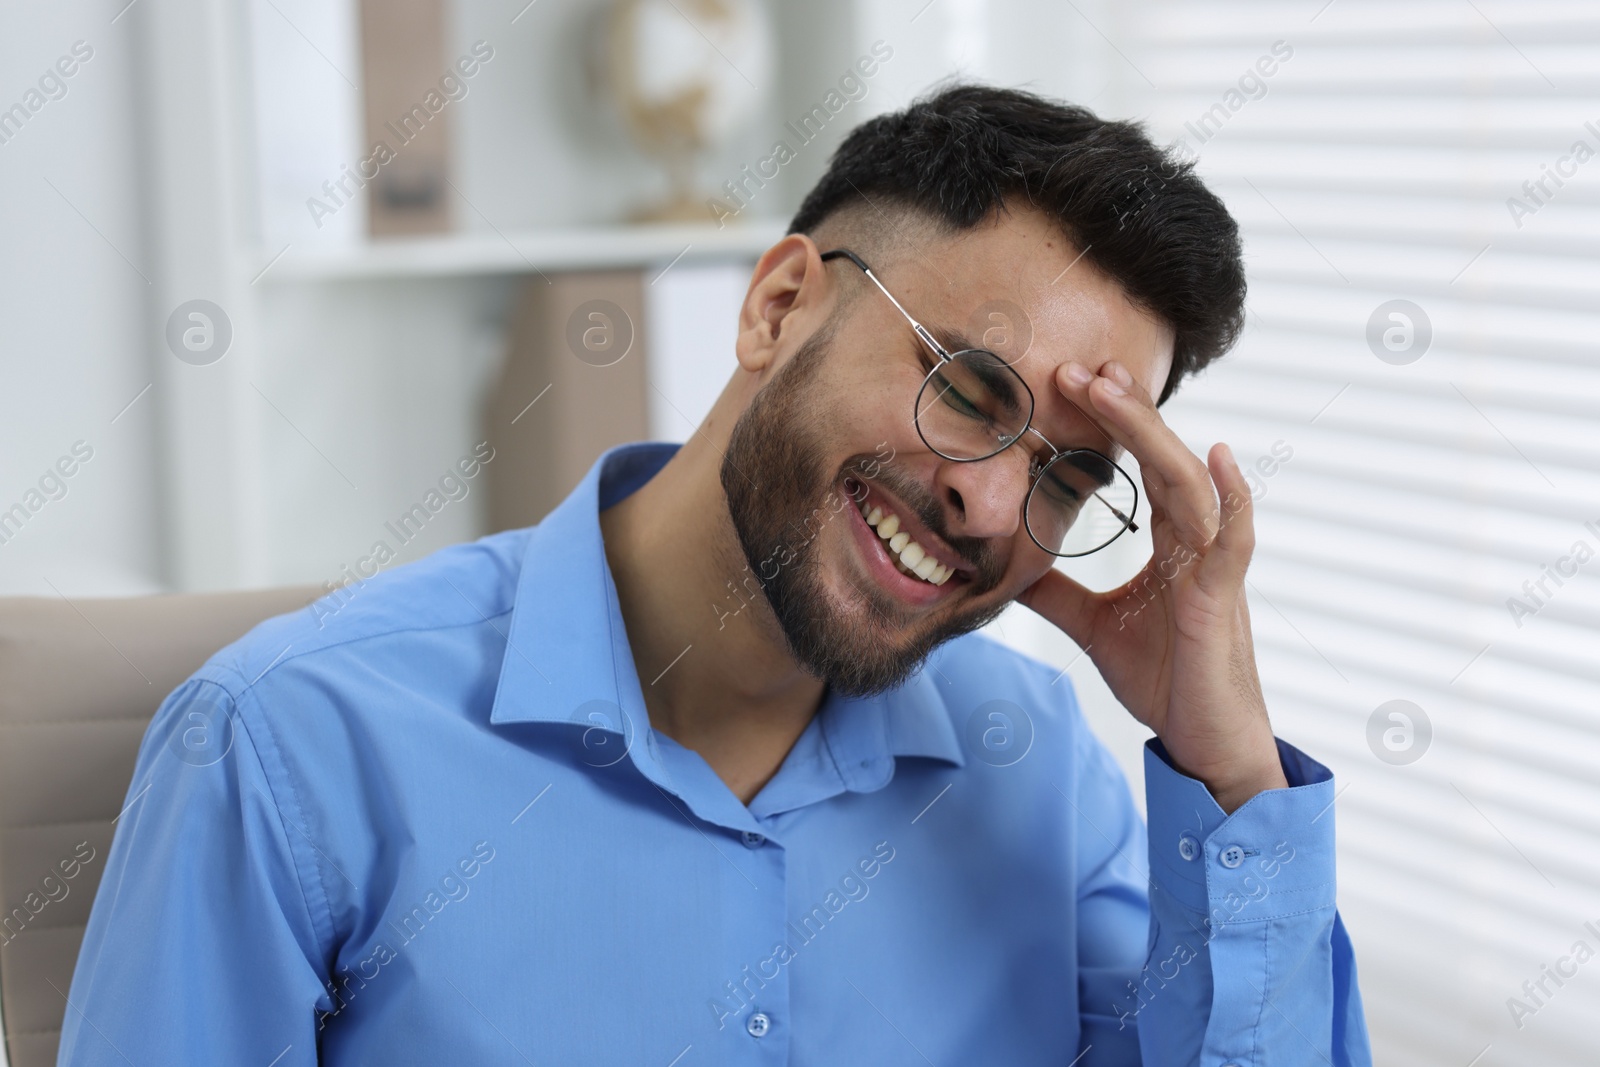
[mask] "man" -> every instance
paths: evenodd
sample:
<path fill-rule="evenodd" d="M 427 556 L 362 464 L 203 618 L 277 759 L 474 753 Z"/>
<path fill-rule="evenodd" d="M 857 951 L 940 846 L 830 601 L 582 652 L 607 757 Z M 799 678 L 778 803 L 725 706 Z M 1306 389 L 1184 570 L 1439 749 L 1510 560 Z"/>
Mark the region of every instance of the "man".
<path fill-rule="evenodd" d="M 1146 1064 L 1369 1064 L 1352 951 L 1335 911 L 1331 774 L 1272 734 L 1255 669 L 1243 582 L 1253 540 L 1249 486 L 1224 445 L 1200 462 L 1163 423 L 1156 404 L 1233 342 L 1245 293 L 1236 228 L 1219 201 L 1132 127 L 1018 92 L 961 86 L 867 123 L 846 139 L 784 238 L 758 262 L 740 313 L 735 375 L 688 444 L 614 449 L 542 524 L 444 551 L 360 586 L 336 613 L 310 610 L 267 622 L 170 695 L 149 730 L 79 960 L 61 1063 Z M 1146 753 L 1149 831 L 1058 672 L 969 633 L 1018 599 L 1084 647 L 1122 704 L 1157 735 Z M 1093 594 L 1054 566 L 1137 528 L 1148 527 L 1155 551 L 1143 574 L 1113 594 Z"/>

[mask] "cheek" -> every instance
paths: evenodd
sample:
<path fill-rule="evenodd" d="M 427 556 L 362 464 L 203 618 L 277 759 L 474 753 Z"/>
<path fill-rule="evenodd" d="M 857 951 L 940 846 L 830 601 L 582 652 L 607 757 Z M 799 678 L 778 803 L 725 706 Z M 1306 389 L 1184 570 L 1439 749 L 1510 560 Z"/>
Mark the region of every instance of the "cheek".
<path fill-rule="evenodd" d="M 869 478 L 877 477 L 880 469 L 893 466 L 920 479 L 924 473 L 907 468 L 906 464 L 927 451 L 916 430 L 913 417 L 915 394 L 879 380 L 856 378 L 842 386 L 828 406 L 818 413 L 823 424 L 815 428 L 818 441 L 825 441 L 835 463 L 842 466 L 854 457 L 874 460 L 875 465 L 858 472 Z"/>
<path fill-rule="evenodd" d="M 861 443 L 852 447 L 870 452 L 883 440 L 900 448 L 899 442 L 904 440 L 908 449 L 918 439 L 912 418 L 925 373 L 910 355 L 898 348 L 872 342 L 871 338 L 896 338 L 895 323 L 887 321 L 879 326 L 863 325 L 860 329 L 868 338 L 839 341 L 830 349 L 818 391 L 829 411 L 827 433 Z"/>
<path fill-rule="evenodd" d="M 915 386 L 908 389 L 902 387 L 903 383 L 886 380 L 885 374 L 851 374 L 849 382 L 844 383 L 836 402 L 840 410 L 849 412 L 852 425 L 870 437 L 875 432 L 879 438 L 890 435 L 902 427 L 911 429 L 915 400 Z"/>
<path fill-rule="evenodd" d="M 1011 600 L 1019 596 L 1053 568 L 1055 560 L 1036 545 L 1025 531 L 1019 531 L 1011 546 L 1011 555 L 1006 571 L 994 593 L 1004 599 Z"/>

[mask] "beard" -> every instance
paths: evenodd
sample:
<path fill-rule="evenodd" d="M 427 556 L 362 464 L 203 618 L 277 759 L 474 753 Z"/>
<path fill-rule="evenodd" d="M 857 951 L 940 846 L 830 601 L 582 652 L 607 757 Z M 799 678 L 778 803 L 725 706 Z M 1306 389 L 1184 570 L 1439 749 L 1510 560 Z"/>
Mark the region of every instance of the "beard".
<path fill-rule="evenodd" d="M 921 483 L 882 464 L 873 452 L 852 456 L 836 469 L 830 469 L 824 433 L 835 405 L 822 395 L 822 368 L 831 350 L 832 324 L 815 333 L 759 393 L 734 425 L 719 475 L 745 562 L 758 579 L 790 653 L 803 670 L 845 695 L 871 696 L 903 684 L 940 644 L 985 625 L 1003 610 L 1005 603 L 956 613 L 941 620 L 923 620 L 876 586 L 860 587 L 842 573 L 838 575 L 860 595 L 857 603 L 839 604 L 827 590 L 818 534 L 856 502 L 845 489 L 852 471 L 869 470 L 975 567 L 970 592 L 983 593 L 999 584 L 1003 568 L 983 539 L 948 536 L 941 506 Z"/>

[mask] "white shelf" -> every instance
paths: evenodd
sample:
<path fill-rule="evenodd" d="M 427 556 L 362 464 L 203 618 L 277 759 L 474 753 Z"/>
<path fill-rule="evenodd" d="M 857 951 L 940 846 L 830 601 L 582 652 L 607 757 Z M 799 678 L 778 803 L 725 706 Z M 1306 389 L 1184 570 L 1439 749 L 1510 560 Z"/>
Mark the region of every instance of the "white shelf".
<path fill-rule="evenodd" d="M 785 234 L 786 224 L 783 220 L 765 219 L 719 227 L 709 224 L 658 224 L 460 234 L 375 241 L 347 248 L 261 250 L 255 258 L 265 269 L 257 279 L 264 283 L 531 273 L 570 270 L 661 267 L 679 261 L 757 257 Z"/>

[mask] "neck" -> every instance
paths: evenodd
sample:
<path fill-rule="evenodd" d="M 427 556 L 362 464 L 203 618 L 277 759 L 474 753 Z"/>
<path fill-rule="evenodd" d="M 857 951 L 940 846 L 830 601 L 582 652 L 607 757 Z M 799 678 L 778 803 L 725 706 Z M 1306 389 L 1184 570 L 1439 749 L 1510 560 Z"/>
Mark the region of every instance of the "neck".
<path fill-rule="evenodd" d="M 775 772 L 820 705 L 824 683 L 804 673 L 790 655 L 775 616 L 745 564 L 720 482 L 721 451 L 702 428 L 647 484 L 599 515 L 604 543 L 651 725 L 682 745 L 699 753 L 742 802 L 748 803 Z"/>

